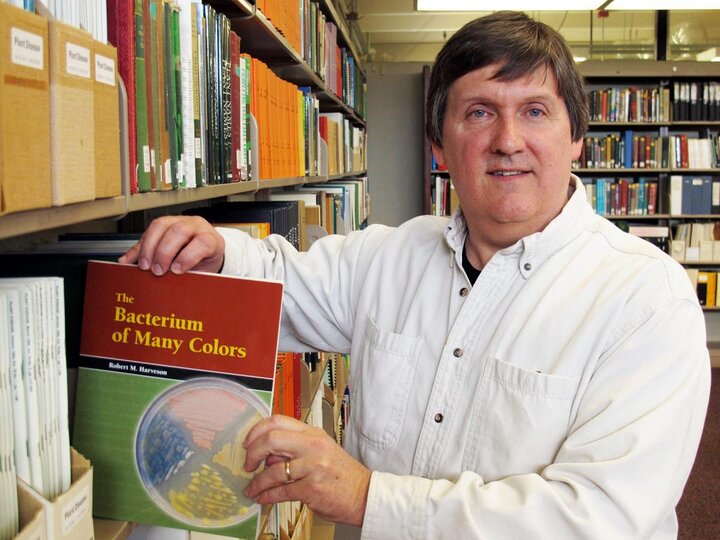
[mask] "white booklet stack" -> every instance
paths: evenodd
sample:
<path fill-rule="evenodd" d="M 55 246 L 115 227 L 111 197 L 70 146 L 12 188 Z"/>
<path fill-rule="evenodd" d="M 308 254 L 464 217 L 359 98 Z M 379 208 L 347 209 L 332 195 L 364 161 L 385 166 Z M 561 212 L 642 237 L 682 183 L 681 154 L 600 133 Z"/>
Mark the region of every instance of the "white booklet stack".
<path fill-rule="evenodd" d="M 13 415 L 13 401 L 11 391 L 11 349 L 9 341 L 10 334 L 8 330 L 8 303 L 6 298 L 0 293 L 0 540 L 13 538 L 18 531 L 18 510 L 14 458 Z"/>
<path fill-rule="evenodd" d="M 24 480 L 47 499 L 52 500 L 67 490 L 71 483 L 67 375 L 65 348 L 65 331 L 63 279 L 55 277 L 39 278 L 0 278 L 0 411 L 2 415 L 0 431 L 0 458 L 12 471 L 0 470 L 1 479 L 0 539 L 4 538 L 6 528 L 11 539 L 13 526 L 17 530 L 17 500 L 15 474 Z"/>

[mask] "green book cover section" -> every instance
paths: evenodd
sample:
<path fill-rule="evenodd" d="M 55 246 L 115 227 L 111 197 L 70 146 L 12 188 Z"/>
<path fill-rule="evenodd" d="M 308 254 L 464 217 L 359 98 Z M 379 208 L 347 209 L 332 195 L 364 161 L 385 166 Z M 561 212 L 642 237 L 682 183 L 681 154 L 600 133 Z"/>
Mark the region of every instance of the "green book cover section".
<path fill-rule="evenodd" d="M 88 264 L 73 436 L 73 447 L 90 460 L 94 468 L 94 516 L 203 532 L 253 540 L 259 533 L 261 508 L 242 493 L 254 474 L 244 471 L 245 452 L 241 444 L 254 424 L 270 414 L 279 332 L 282 283 L 199 273 L 158 277 L 130 265 L 93 261 Z"/>

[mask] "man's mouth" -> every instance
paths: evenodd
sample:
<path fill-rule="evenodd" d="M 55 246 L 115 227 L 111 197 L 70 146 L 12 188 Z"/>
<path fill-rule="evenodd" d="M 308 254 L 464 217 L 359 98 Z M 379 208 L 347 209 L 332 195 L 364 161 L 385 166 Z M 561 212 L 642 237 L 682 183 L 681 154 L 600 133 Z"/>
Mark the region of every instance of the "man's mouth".
<path fill-rule="evenodd" d="M 526 173 L 526 171 L 518 170 L 493 170 L 495 171 L 490 171 L 490 174 L 496 176 L 502 176 L 504 177 L 521 175 Z"/>

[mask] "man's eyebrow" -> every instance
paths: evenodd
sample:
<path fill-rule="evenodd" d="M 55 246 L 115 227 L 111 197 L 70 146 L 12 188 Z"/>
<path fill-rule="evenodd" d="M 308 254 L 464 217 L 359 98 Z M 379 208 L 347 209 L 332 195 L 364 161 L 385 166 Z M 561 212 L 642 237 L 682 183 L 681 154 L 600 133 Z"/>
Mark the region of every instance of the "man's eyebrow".
<path fill-rule="evenodd" d="M 494 99 L 490 96 L 484 94 L 482 95 L 474 93 L 472 94 L 458 99 L 458 103 L 462 105 L 475 102 L 486 103 L 493 103 Z M 551 92 L 546 92 L 529 95 L 522 98 L 521 101 L 526 103 L 531 102 L 544 101 L 557 97 Z"/>

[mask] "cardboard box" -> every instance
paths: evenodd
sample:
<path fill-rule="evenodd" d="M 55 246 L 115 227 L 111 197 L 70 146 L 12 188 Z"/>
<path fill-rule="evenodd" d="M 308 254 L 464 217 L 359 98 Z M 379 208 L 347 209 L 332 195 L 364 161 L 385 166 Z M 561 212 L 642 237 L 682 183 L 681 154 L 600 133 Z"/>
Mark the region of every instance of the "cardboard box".
<path fill-rule="evenodd" d="M 45 536 L 40 537 L 49 540 L 94 540 L 94 529 L 92 515 L 92 499 L 93 495 L 92 476 L 92 467 L 89 461 L 75 450 L 71 448 L 72 485 L 66 492 L 52 501 L 47 500 L 20 479 L 18 481 L 31 497 L 44 508 L 45 520 Z"/>
<path fill-rule="evenodd" d="M 47 540 L 45 522 L 45 509 L 42 503 L 38 500 L 28 486 L 20 481 L 18 481 L 17 489 L 20 526 L 19 534 L 14 537 L 14 540 Z"/>
<path fill-rule="evenodd" d="M 48 55 L 48 27 L 46 19 L 13 6 L 5 2 L 0 2 L 0 214 L 51 206 L 49 82 Z"/>
<path fill-rule="evenodd" d="M 101 518 L 94 518 L 93 521 L 94 525 L 95 539 L 98 540 L 126 540 L 137 526 L 137 524 L 126 521 L 120 521 Z"/>
<path fill-rule="evenodd" d="M 94 41 L 93 46 L 92 76 L 94 96 L 94 100 L 95 174 L 95 198 L 115 197 L 121 195 L 120 121 L 119 114 L 118 82 L 117 71 L 117 50 L 113 46 Z"/>
<path fill-rule="evenodd" d="M 52 199 L 55 206 L 86 201 L 95 200 L 94 86 L 91 78 L 94 41 L 89 33 L 56 20 L 50 20 L 48 24 L 49 38 L 49 76 Z"/>

